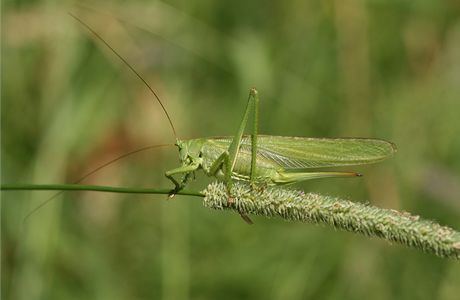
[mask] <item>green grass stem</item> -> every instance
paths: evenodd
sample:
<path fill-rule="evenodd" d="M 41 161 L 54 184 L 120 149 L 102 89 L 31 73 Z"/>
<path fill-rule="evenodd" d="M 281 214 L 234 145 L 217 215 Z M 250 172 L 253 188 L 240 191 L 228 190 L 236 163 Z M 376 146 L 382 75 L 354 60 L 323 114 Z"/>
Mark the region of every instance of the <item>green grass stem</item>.
<path fill-rule="evenodd" d="M 37 191 L 41 190 L 46 191 L 88 191 L 101 192 L 120 193 L 143 194 L 163 194 L 167 195 L 172 189 L 164 189 L 124 187 L 101 186 L 95 185 L 67 184 L 1 184 L 1 190 L 5 191 L 34 190 Z M 204 193 L 193 191 L 183 190 L 175 194 L 180 195 L 186 195 L 191 196 L 204 197 Z"/>

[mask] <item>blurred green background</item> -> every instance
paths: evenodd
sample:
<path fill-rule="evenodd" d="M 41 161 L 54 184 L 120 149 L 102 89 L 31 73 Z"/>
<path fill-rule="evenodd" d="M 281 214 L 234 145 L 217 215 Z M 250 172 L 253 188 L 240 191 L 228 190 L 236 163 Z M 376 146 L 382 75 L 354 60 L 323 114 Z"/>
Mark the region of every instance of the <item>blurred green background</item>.
<path fill-rule="evenodd" d="M 82 18 L 135 66 L 160 94 L 181 138 L 234 134 L 240 121 L 250 87 L 257 87 L 261 96 L 260 133 L 276 135 L 324 137 L 349 136 L 382 138 L 398 144 L 397 156 L 377 165 L 348 168 L 365 174 L 364 178 L 319 180 L 302 183 L 297 188 L 408 211 L 460 230 L 460 1 L 384 1 L 380 0 L 292 1 L 83 1 L 9 1 L 2 2 L 2 183 L 62 183 L 75 181 L 89 170 L 121 154 L 148 145 L 175 142 L 162 110 L 145 88 L 114 55 L 66 13 L 70 11 Z M 2 192 L 2 299 L 456 299 L 460 293 L 460 264 L 396 245 L 324 227 L 254 217 L 255 226 L 248 226 L 235 213 L 205 210 L 198 198 L 179 197 L 167 202 L 164 196 L 121 195 L 92 193 L 65 193 L 23 222 L 25 214 L 54 194 L 49 192 Z M 84 181 L 91 184 L 148 187 L 171 187 L 162 174 L 178 165 L 178 151 L 172 147 L 140 153 L 113 164 Z M 201 190 L 212 180 L 199 173 L 191 188 Z"/>

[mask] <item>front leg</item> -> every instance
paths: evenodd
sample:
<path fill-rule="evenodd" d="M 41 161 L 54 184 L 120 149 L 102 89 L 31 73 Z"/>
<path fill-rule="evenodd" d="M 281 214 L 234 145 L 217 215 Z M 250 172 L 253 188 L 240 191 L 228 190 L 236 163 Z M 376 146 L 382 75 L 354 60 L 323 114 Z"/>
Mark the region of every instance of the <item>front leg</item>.
<path fill-rule="evenodd" d="M 191 163 L 193 164 L 183 166 L 166 172 L 165 176 L 174 183 L 175 187 L 169 194 L 169 197 L 172 198 L 176 195 L 175 194 L 184 188 L 189 180 L 192 173 L 199 168 L 200 165 L 197 163 Z M 179 174 L 184 174 L 184 176 L 180 183 L 172 176 Z"/>

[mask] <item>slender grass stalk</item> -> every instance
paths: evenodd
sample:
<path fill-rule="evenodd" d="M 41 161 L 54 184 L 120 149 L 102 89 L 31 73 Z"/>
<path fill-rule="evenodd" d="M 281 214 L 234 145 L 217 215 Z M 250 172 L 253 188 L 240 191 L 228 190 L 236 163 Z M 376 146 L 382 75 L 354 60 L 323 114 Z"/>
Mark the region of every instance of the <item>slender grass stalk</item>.
<path fill-rule="evenodd" d="M 408 213 L 389 209 L 385 209 L 332 197 L 279 187 L 253 188 L 248 184 L 239 182 L 234 184 L 230 199 L 225 183 L 214 183 L 209 185 L 205 191 L 204 206 L 218 210 L 229 209 L 245 214 L 250 214 L 268 217 L 280 217 L 286 220 L 322 224 L 372 237 L 380 237 L 391 242 L 395 242 L 439 256 L 460 259 L 460 232 Z"/>
<path fill-rule="evenodd" d="M 138 188 L 130 187 L 120 187 L 102 186 L 92 185 L 70 184 L 1 184 L 1 190 L 4 191 L 33 190 L 64 191 L 89 191 L 102 192 L 121 193 L 144 194 L 164 194 L 166 195 L 170 193 L 171 189 Z M 204 193 L 193 191 L 183 190 L 176 193 L 178 195 L 186 195 L 191 196 L 204 197 Z"/>

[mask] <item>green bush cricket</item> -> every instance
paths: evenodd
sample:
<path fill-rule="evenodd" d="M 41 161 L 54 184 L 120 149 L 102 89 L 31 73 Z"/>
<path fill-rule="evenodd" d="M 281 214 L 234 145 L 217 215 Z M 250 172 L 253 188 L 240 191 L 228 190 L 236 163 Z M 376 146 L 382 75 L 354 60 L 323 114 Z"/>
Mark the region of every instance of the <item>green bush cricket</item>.
<path fill-rule="evenodd" d="M 230 193 L 234 180 L 248 181 L 252 186 L 261 185 L 270 185 L 274 186 L 291 184 L 311 179 L 331 177 L 355 177 L 361 174 L 350 172 L 308 171 L 313 168 L 333 167 L 375 163 L 391 156 L 396 150 L 394 144 L 383 140 L 360 138 L 313 138 L 263 135 L 258 135 L 258 114 L 259 98 L 257 90 L 253 88 L 249 91 L 249 96 L 242 120 L 234 136 L 202 138 L 183 140 L 178 139 L 173 124 L 169 115 L 160 99 L 151 87 L 133 67 L 98 34 L 84 22 L 74 15 L 69 14 L 89 30 L 93 35 L 107 46 L 116 56 L 120 58 L 151 92 L 164 110 L 176 139 L 175 145 L 178 147 L 181 166 L 166 172 L 165 176 L 174 183 L 175 188 L 171 190 L 170 197 L 185 187 L 192 177 L 195 171 L 202 169 L 206 175 L 217 178 L 225 182 Z M 252 118 L 251 131 L 250 135 L 243 134 L 252 111 Z M 247 216 L 241 215 L 246 221 L 251 222 Z M 182 178 L 176 179 L 179 174 Z"/>
<path fill-rule="evenodd" d="M 171 193 L 171 195 L 185 187 L 193 172 L 202 169 L 209 176 L 217 177 L 225 182 L 230 195 L 233 180 L 249 181 L 253 185 L 259 184 L 268 185 L 286 185 L 311 179 L 331 177 L 349 177 L 362 176 L 358 173 L 352 172 L 307 171 L 311 168 L 315 168 L 367 164 L 383 160 L 391 156 L 396 150 L 394 144 L 383 140 L 356 138 L 316 138 L 258 135 L 258 105 L 259 101 L 257 89 L 250 90 L 247 106 L 241 122 L 234 137 L 225 137 L 201 138 L 182 141 L 177 139 L 176 144 L 179 149 L 180 159 L 182 166 L 166 172 L 166 176 L 175 184 L 175 188 Z M 242 136 L 252 108 L 253 116 L 252 131 L 250 136 Z M 178 182 L 172 175 L 183 174 L 182 180 Z M 245 214 L 240 214 L 246 222 L 252 223 Z"/>

